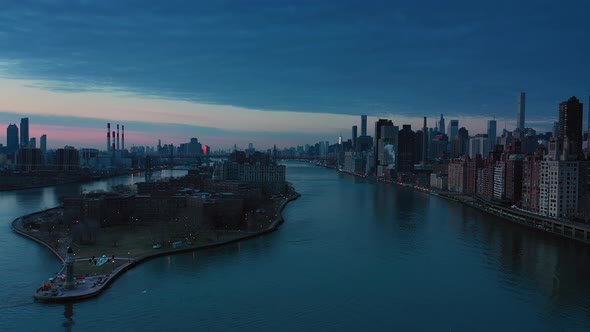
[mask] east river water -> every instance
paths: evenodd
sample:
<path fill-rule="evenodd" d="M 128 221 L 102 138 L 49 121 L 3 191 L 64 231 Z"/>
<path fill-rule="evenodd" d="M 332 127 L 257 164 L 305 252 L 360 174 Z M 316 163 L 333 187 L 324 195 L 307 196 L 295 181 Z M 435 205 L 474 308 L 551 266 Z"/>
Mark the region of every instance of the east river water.
<path fill-rule="evenodd" d="M 141 181 L 136 177 L 122 177 L 85 185 L 73 185 L 0 193 L 0 331 L 173 331 L 204 330 L 303 331 L 416 330 L 439 331 L 590 331 L 590 270 L 588 246 L 518 226 L 463 205 L 398 186 L 373 183 L 305 163 L 287 163 L 287 178 L 303 196 L 288 205 L 284 212 L 285 222 L 277 232 L 221 248 L 163 257 L 148 261 L 124 274 L 98 297 L 75 304 L 45 304 L 34 302 L 32 295 L 41 282 L 60 268 L 59 261 L 49 250 L 12 232 L 10 222 L 18 216 L 57 205 L 60 196 L 77 193 L 81 190 L 106 189 L 112 185 Z"/>

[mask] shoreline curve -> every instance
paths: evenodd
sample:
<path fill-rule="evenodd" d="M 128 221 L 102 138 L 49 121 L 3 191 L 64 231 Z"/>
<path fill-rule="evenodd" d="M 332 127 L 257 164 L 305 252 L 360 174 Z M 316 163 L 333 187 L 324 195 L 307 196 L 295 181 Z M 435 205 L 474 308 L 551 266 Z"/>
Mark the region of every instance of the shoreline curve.
<path fill-rule="evenodd" d="M 74 295 L 58 296 L 44 295 L 39 287 L 35 292 L 34 298 L 40 302 L 49 303 L 59 303 L 76 301 L 98 296 L 118 278 L 127 271 L 146 261 L 164 256 L 189 252 L 200 250 L 216 248 L 241 241 L 250 239 L 276 231 L 284 221 L 282 213 L 287 204 L 299 198 L 302 195 L 294 191 L 292 195 L 284 199 L 277 211 L 277 216 L 266 228 L 256 232 L 245 234 L 239 237 L 194 247 L 179 248 L 156 252 L 152 254 L 148 254 L 132 259 L 127 263 L 117 268 L 105 278 L 101 284 L 89 291 Z M 32 240 L 42 245 L 47 248 L 57 256 L 62 263 L 62 271 L 65 267 L 65 259 L 57 250 L 43 240 L 34 237 L 20 229 L 21 224 L 23 219 L 29 216 L 61 208 L 60 206 L 28 214 L 17 218 L 11 223 L 13 231 L 22 236 Z"/>

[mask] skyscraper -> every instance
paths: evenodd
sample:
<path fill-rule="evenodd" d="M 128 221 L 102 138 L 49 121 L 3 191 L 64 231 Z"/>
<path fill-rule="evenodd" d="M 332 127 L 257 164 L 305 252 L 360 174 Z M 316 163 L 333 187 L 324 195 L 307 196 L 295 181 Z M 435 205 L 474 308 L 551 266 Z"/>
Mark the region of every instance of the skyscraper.
<path fill-rule="evenodd" d="M 390 120 L 384 119 L 380 119 L 375 123 L 374 140 L 374 157 L 375 173 L 380 162 L 378 162 L 378 161 L 381 154 L 380 147 L 379 149 L 380 143 L 380 139 L 382 138 L 381 131 L 381 127 L 386 126 L 393 126 L 393 122 Z"/>
<path fill-rule="evenodd" d="M 47 136 L 48 135 L 44 134 L 40 137 L 40 148 L 44 157 L 45 153 L 46 155 L 47 145 Z"/>
<path fill-rule="evenodd" d="M 588 118 L 587 135 L 588 133 L 587 142 L 587 151 L 590 151 L 590 97 L 589 95 L 588 104 Z"/>
<path fill-rule="evenodd" d="M 361 136 L 367 136 L 367 115 L 361 115 Z"/>
<path fill-rule="evenodd" d="M 526 99 L 525 92 L 520 92 L 518 96 L 518 109 L 517 128 L 518 128 L 523 132 L 524 132 L 525 126 L 525 103 Z"/>
<path fill-rule="evenodd" d="M 445 134 L 445 120 L 443 116 L 443 114 L 441 114 L 440 119 L 438 125 L 438 129 L 440 133 Z"/>
<path fill-rule="evenodd" d="M 7 128 L 7 153 L 13 153 L 17 151 L 19 147 L 19 130 L 16 124 L 10 124 Z"/>
<path fill-rule="evenodd" d="M 399 131 L 399 150 L 397 153 L 396 168 L 398 172 L 412 172 L 415 159 L 414 153 L 415 149 L 415 134 L 412 130 L 410 125 L 403 125 L 402 130 Z"/>
<path fill-rule="evenodd" d="M 449 124 L 448 125 L 447 134 L 449 141 L 451 141 L 456 138 L 455 137 L 457 134 L 459 127 L 459 120 L 450 120 Z"/>
<path fill-rule="evenodd" d="M 495 145 L 496 145 L 497 135 L 497 124 L 496 120 L 488 120 L 487 127 L 487 131 L 488 141 L 487 139 L 488 145 L 488 151 L 492 151 L 493 150 Z"/>
<path fill-rule="evenodd" d="M 37 138 L 33 137 L 31 138 L 30 138 L 28 147 L 32 148 L 36 148 L 36 139 Z"/>
<path fill-rule="evenodd" d="M 421 161 L 422 159 L 422 163 L 424 166 L 427 162 L 428 150 L 427 152 L 428 142 L 428 138 L 427 117 L 423 117 L 423 126 L 422 130 L 423 134 L 422 149 L 422 156 Z"/>
<path fill-rule="evenodd" d="M 352 126 L 352 139 L 351 137 L 352 142 L 352 146 L 353 150 L 356 149 L 357 141 L 357 128 L 359 128 L 355 125 L 356 126 Z"/>
<path fill-rule="evenodd" d="M 563 141 L 564 145 L 569 145 L 569 154 L 574 155 L 580 155 L 582 151 L 583 131 L 582 133 L 583 115 L 583 105 L 574 95 L 566 101 L 559 104 L 559 134 L 558 138 Z"/>
<path fill-rule="evenodd" d="M 20 146 L 23 147 L 27 147 L 29 143 L 29 119 L 27 118 L 21 118 L 20 133 Z"/>

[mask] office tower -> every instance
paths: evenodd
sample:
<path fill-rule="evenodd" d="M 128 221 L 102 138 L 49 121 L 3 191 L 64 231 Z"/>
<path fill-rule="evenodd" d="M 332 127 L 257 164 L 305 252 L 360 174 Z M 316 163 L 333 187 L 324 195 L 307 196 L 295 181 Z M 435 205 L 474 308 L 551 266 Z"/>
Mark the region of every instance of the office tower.
<path fill-rule="evenodd" d="M 553 137 L 559 137 L 559 121 L 555 121 L 553 124 L 553 131 L 552 133 Z"/>
<path fill-rule="evenodd" d="M 380 154 L 378 157 L 379 165 L 383 166 L 384 169 L 391 165 L 395 163 L 395 154 L 397 153 L 398 145 L 398 137 L 399 127 L 387 124 L 382 126 L 380 130 L 380 138 L 378 144 L 378 150 Z M 390 145 L 394 148 L 385 148 L 387 145 Z"/>
<path fill-rule="evenodd" d="M 29 119 L 27 118 L 21 118 L 20 133 L 20 146 L 23 147 L 27 147 L 29 143 Z"/>
<path fill-rule="evenodd" d="M 461 127 L 457 132 L 454 139 L 450 140 L 451 144 L 450 151 L 450 157 L 455 158 L 466 155 L 468 154 L 469 144 L 469 136 L 468 131 L 465 127 Z"/>
<path fill-rule="evenodd" d="M 399 151 L 397 151 L 396 168 L 398 172 L 412 172 L 415 159 L 414 153 L 415 149 L 415 134 L 412 130 L 410 125 L 403 125 L 402 130 L 399 131 Z"/>
<path fill-rule="evenodd" d="M 526 100 L 524 92 L 520 92 L 518 96 L 518 111 L 517 126 L 520 130 L 524 132 L 525 126 L 525 100 Z"/>
<path fill-rule="evenodd" d="M 40 148 L 44 157 L 45 153 L 46 155 L 47 149 L 47 136 L 48 135 L 44 134 L 40 137 Z"/>
<path fill-rule="evenodd" d="M 423 127 L 422 132 L 423 130 L 422 155 L 422 164 L 425 165 L 427 161 L 428 151 L 427 152 L 428 142 L 428 136 L 427 121 L 427 117 L 423 117 Z"/>
<path fill-rule="evenodd" d="M 367 136 L 367 115 L 361 115 L 361 136 Z"/>
<path fill-rule="evenodd" d="M 450 141 L 454 140 L 459 128 L 459 121 L 457 120 L 450 120 L 449 125 L 448 123 L 447 134 L 449 140 Z"/>
<path fill-rule="evenodd" d="M 580 155 L 582 151 L 582 147 L 583 135 L 582 131 L 583 117 L 583 104 L 574 96 L 559 104 L 559 134 L 558 138 L 563 142 L 564 146 L 569 149 L 568 155 Z"/>
<path fill-rule="evenodd" d="M 16 124 L 10 124 L 7 128 L 7 153 L 13 153 L 17 151 L 19 147 L 19 130 Z"/>
<path fill-rule="evenodd" d="M 377 166 L 380 165 L 378 161 L 380 156 L 381 150 L 379 147 L 381 142 L 380 141 L 381 137 L 382 139 L 381 132 L 381 127 L 386 126 L 393 126 L 393 122 L 390 120 L 384 119 L 380 119 L 375 123 L 374 140 L 374 159 L 375 171 L 377 170 Z"/>
<path fill-rule="evenodd" d="M 440 119 L 438 123 L 438 129 L 440 133 L 445 134 L 445 118 L 444 120 L 443 114 L 441 114 Z"/>
<path fill-rule="evenodd" d="M 588 104 L 588 118 L 587 135 L 588 133 L 587 142 L 587 150 L 590 151 L 590 97 L 589 95 Z"/>
<path fill-rule="evenodd" d="M 31 138 L 30 138 L 28 147 L 32 148 L 36 148 L 36 139 L 37 138 L 33 137 Z"/>
<path fill-rule="evenodd" d="M 357 140 L 357 128 L 359 128 L 355 125 L 356 126 L 352 126 L 352 146 L 353 150 L 356 150 Z"/>
<path fill-rule="evenodd" d="M 484 157 L 488 155 L 489 149 L 488 138 L 483 136 L 477 136 L 469 139 L 469 143 L 468 154 L 470 158 L 475 159 L 478 154 Z"/>
<path fill-rule="evenodd" d="M 497 140 L 497 124 L 496 120 L 488 120 L 487 126 L 488 146 L 488 151 L 492 151 L 493 150 Z"/>

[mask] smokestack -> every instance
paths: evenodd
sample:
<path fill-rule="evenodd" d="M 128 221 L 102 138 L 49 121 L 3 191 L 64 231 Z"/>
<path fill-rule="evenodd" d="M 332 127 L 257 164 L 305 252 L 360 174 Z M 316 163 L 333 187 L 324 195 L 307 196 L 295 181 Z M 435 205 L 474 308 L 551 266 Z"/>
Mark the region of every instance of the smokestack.
<path fill-rule="evenodd" d="M 425 116 L 423 119 L 423 137 L 422 156 L 422 164 L 425 165 L 426 165 L 427 157 L 427 140 L 428 136 L 427 127 L 427 119 Z"/>
<path fill-rule="evenodd" d="M 117 129 L 116 144 L 116 149 L 118 152 L 119 148 L 119 124 L 117 124 L 117 128 L 115 129 Z"/>
<path fill-rule="evenodd" d="M 107 152 L 110 151 L 111 145 L 110 127 L 110 123 L 107 123 Z"/>
<path fill-rule="evenodd" d="M 122 130 L 121 145 L 121 150 L 125 151 L 125 146 L 124 131 L 124 125 L 122 125 Z"/>
<path fill-rule="evenodd" d="M 112 146 L 112 152 L 116 151 L 115 150 L 115 144 L 113 141 Z M 114 130 L 113 132 L 113 137 L 114 135 Z"/>

